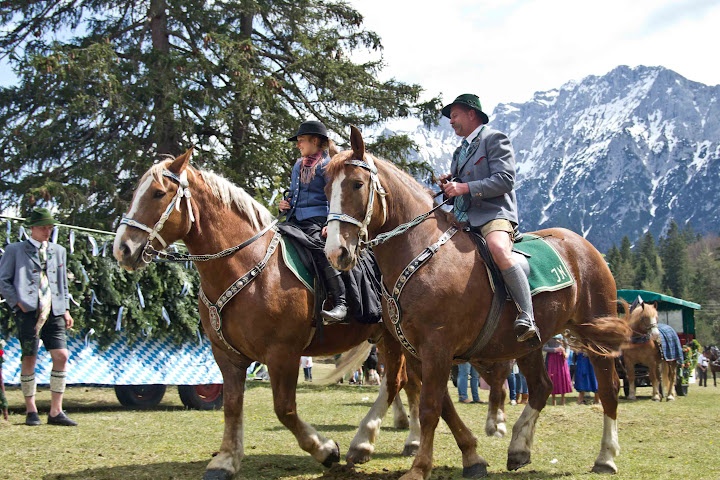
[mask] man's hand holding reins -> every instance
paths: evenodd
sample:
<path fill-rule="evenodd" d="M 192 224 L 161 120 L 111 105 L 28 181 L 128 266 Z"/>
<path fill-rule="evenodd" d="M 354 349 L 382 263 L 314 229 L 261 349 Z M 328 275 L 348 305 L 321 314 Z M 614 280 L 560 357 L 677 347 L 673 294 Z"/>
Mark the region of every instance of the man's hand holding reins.
<path fill-rule="evenodd" d="M 441 188 L 446 196 L 453 197 L 468 194 L 470 190 L 468 184 L 459 182 L 449 181 L 451 174 L 445 174 L 440 177 L 438 184 Z"/>
<path fill-rule="evenodd" d="M 291 209 L 289 202 L 287 200 L 283 199 L 284 200 L 280 200 L 278 204 L 279 211 L 286 211 Z"/>

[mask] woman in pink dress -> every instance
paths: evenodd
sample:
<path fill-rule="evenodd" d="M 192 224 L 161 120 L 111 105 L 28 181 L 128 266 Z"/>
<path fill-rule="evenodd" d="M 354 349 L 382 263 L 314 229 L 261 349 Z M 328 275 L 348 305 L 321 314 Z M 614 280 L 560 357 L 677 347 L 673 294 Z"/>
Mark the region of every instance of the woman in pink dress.
<path fill-rule="evenodd" d="M 561 394 L 561 405 L 565 406 L 565 394 L 572 392 L 572 387 L 569 369 L 566 359 L 566 343 L 562 335 L 558 334 L 550 339 L 543 347 L 543 351 L 547 352 L 546 365 L 548 373 L 553 384 L 552 397 L 552 405 L 556 405 L 556 395 Z"/>

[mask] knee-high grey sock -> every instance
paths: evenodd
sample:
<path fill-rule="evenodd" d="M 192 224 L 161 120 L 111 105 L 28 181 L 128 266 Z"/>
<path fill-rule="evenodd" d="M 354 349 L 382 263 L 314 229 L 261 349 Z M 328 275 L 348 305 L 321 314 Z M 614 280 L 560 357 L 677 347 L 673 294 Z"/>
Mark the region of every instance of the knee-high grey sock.
<path fill-rule="evenodd" d="M 35 396 L 36 392 L 36 386 L 35 373 L 28 375 L 21 375 L 21 388 L 22 392 L 25 397 L 31 397 Z"/>
<path fill-rule="evenodd" d="M 533 320 L 534 318 L 532 307 L 532 302 L 529 283 L 526 275 L 519 264 L 516 264 L 511 267 L 501 271 L 507 289 L 517 306 L 519 310 L 528 314 Z"/>

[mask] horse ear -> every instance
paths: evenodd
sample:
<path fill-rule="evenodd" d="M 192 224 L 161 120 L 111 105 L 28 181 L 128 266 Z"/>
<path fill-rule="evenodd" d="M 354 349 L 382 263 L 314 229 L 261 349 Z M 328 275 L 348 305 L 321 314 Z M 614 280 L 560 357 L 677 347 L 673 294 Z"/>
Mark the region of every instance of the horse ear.
<path fill-rule="evenodd" d="M 658 302 L 656 301 L 653 302 L 653 306 L 657 311 L 658 306 Z"/>
<path fill-rule="evenodd" d="M 353 158 L 356 159 L 363 160 L 365 153 L 365 146 L 363 138 L 361 133 L 359 129 L 351 124 L 351 147 L 353 151 Z"/>
<path fill-rule="evenodd" d="M 172 162 L 168 168 L 172 173 L 178 174 L 182 173 L 188 165 L 194 149 L 192 145 L 185 153 L 179 156 Z"/>

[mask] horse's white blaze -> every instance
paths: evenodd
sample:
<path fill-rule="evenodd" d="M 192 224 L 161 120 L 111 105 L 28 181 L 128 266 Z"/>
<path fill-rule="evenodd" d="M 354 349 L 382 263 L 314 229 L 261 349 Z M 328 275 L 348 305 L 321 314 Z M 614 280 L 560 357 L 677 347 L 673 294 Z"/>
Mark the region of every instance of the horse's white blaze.
<path fill-rule="evenodd" d="M 300 426 L 300 431 L 298 435 L 299 444 L 301 448 L 311 454 L 314 459 L 321 463 L 326 460 L 328 456 L 336 450 L 335 442 L 322 436 L 310 425 L 303 421 L 299 420 Z"/>
<path fill-rule="evenodd" d="M 119 258 L 120 246 L 121 242 L 124 242 L 130 249 L 130 251 L 134 253 L 136 249 L 141 247 L 143 242 L 136 241 L 130 238 L 124 238 L 128 226 L 124 224 L 117 229 L 113 246 L 113 252 L 116 258 Z M 127 217 L 132 219 L 139 210 L 140 208 L 138 199 L 142 197 L 150 187 L 153 181 L 153 175 L 148 175 L 144 182 L 138 187 L 129 211 Z"/>
<path fill-rule="evenodd" d="M 655 339 L 659 338 L 660 334 L 657 324 L 657 316 L 656 316 L 652 318 L 651 323 L 651 336 L 654 340 Z"/>
<path fill-rule="evenodd" d="M 374 450 L 374 444 L 378 435 L 382 421 L 388 410 L 388 395 L 385 376 L 382 381 L 378 397 L 369 411 L 360 423 L 359 428 L 351 443 L 349 450 L 349 454 L 356 452 L 363 454 L 371 454 Z"/>
<path fill-rule="evenodd" d="M 617 468 L 614 462 L 614 458 L 620 453 L 620 448 L 618 440 L 617 427 L 617 420 L 609 417 L 605 414 L 604 419 L 603 433 L 600 452 L 595 462 L 595 465 L 600 465 L 609 467 L 617 472 Z"/>
<path fill-rule="evenodd" d="M 325 248 L 325 252 L 328 258 L 333 265 L 337 266 L 337 260 L 341 252 L 340 221 L 332 221 L 328 223 L 326 244 Z M 342 191 L 341 186 L 345 176 L 344 172 L 340 172 L 332 184 L 332 193 L 329 205 L 329 211 L 333 213 L 342 213 Z"/>
<path fill-rule="evenodd" d="M 513 432 L 512 439 L 509 446 L 508 453 L 511 454 L 517 452 L 528 452 L 532 449 L 535 428 L 540 412 L 527 404 L 524 409 L 521 415 L 513 427 L 512 432 Z"/>

